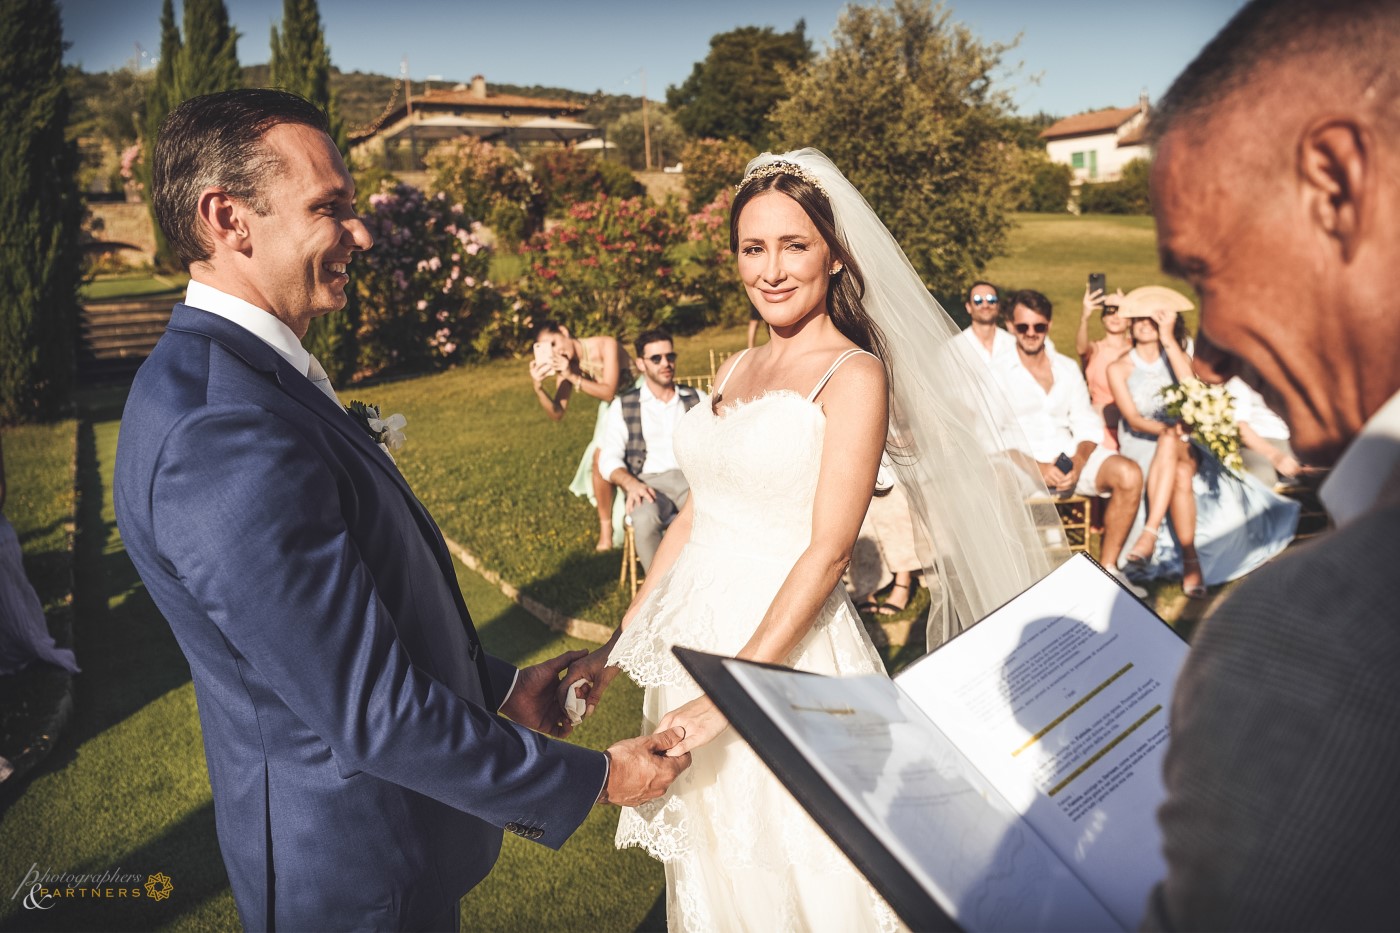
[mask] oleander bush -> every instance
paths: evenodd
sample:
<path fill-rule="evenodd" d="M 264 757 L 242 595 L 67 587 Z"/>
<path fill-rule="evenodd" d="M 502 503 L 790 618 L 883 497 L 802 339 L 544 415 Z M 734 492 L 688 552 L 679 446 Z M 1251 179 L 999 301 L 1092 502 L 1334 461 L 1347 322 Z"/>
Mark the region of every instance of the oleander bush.
<path fill-rule="evenodd" d="M 363 218 L 376 242 L 375 248 L 357 256 L 351 269 L 358 300 L 358 377 L 385 372 L 408 372 L 442 368 L 476 353 L 475 337 L 500 309 L 504 300 L 489 280 L 490 248 L 478 237 L 480 225 L 472 220 L 463 204 L 451 202 L 444 192 L 428 197 L 415 188 L 401 184 L 372 195 Z"/>
<path fill-rule="evenodd" d="M 462 205 L 466 213 L 488 225 L 502 244 L 514 244 L 524 242 L 541 229 L 545 212 L 545 199 L 538 184 L 527 169 L 520 155 L 508 147 L 489 144 L 472 138 L 464 138 L 436 145 L 423 159 L 431 175 L 430 192 L 445 194 L 450 201 Z"/>

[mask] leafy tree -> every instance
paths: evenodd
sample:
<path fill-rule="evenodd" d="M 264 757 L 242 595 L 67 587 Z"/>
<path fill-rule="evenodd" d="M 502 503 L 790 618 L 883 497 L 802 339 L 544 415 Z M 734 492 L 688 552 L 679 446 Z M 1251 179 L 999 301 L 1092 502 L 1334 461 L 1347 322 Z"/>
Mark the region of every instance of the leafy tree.
<path fill-rule="evenodd" d="M 179 93 L 176 103 L 192 97 L 240 87 L 243 82 L 236 51 L 238 34 L 232 27 L 223 0 L 184 0 L 183 41 L 176 68 L 176 89 Z"/>
<path fill-rule="evenodd" d="M 863 194 L 901 244 L 915 268 L 937 294 L 957 294 L 1004 246 L 1014 205 L 1015 148 L 1009 139 L 1005 117 L 1010 108 L 1009 93 L 993 88 L 992 75 L 1009 46 L 983 43 L 964 26 L 950 22 L 948 11 L 925 0 L 894 0 L 891 6 L 848 6 L 840 17 L 831 48 L 802 72 L 788 77 L 789 98 L 774 108 L 775 139 L 785 148 L 812 145 L 825 151 Z"/>
<path fill-rule="evenodd" d="M 282 29 L 272 26 L 270 42 L 269 85 L 301 95 L 321 107 L 328 115 L 332 137 L 343 153 L 347 152 L 346 132 L 340 116 L 337 97 L 331 86 L 331 64 L 316 0 L 284 0 Z"/>
<path fill-rule="evenodd" d="M 75 370 L 74 350 L 80 274 L 79 230 L 83 206 L 76 182 L 78 159 L 75 143 L 64 137 L 71 107 L 62 66 L 63 43 L 60 15 L 54 0 L 3 0 L 0 4 L 0 88 L 0 118 L 7 131 L 0 136 L 0 294 L 0 423 L 54 416 L 69 397 Z"/>
<path fill-rule="evenodd" d="M 601 194 L 624 198 L 638 196 L 642 191 L 630 172 L 615 163 L 606 162 L 591 153 L 562 148 L 546 148 L 536 151 L 531 157 L 532 174 L 545 202 L 547 215 L 560 216 L 574 203 L 594 200 Z"/>
<path fill-rule="evenodd" d="M 696 209 L 713 201 L 719 192 L 737 185 L 747 164 L 757 153 L 747 142 L 738 139 L 728 140 L 702 139 L 689 142 L 682 151 L 684 178 L 690 205 Z"/>
<path fill-rule="evenodd" d="M 141 139 L 143 157 L 134 165 L 137 181 L 145 193 L 154 235 L 156 265 L 165 269 L 174 269 L 177 263 L 155 216 L 150 194 L 152 183 L 152 155 L 160 126 L 168 114 L 184 97 L 179 85 L 179 64 L 182 44 L 174 13 L 172 0 L 164 0 L 161 15 L 161 38 L 154 79 L 147 89 Z"/>
<path fill-rule="evenodd" d="M 326 112 L 330 127 L 330 135 L 343 155 L 348 152 L 346 132 L 330 82 L 330 55 L 325 41 L 316 0 L 284 0 L 282 28 L 271 27 L 268 85 L 287 90 L 307 98 Z M 303 343 L 321 363 L 333 380 L 342 381 L 353 368 L 357 354 L 354 345 L 359 315 L 357 292 L 351 289 L 347 308 L 341 313 L 320 316 L 312 320 Z"/>
<path fill-rule="evenodd" d="M 1080 186 L 1079 205 L 1081 213 L 1124 214 L 1147 214 L 1151 212 L 1149 193 L 1150 163 L 1145 159 L 1135 159 L 1125 165 L 1118 181 L 1099 183 L 1086 183 Z"/>
<path fill-rule="evenodd" d="M 785 96 L 784 74 L 794 71 L 800 72 L 812 58 L 811 46 L 805 35 L 805 21 L 799 20 L 791 32 L 777 34 L 772 27 L 743 27 L 713 36 L 705 61 L 695 64 L 689 77 L 680 85 L 667 90 L 667 104 L 674 110 L 678 123 L 690 136 L 699 138 L 742 139 L 756 149 L 768 148 L 771 129 L 769 116 L 775 104 Z"/>
<path fill-rule="evenodd" d="M 663 107 L 653 105 L 649 107 L 647 119 L 654 164 L 662 165 L 678 160 L 686 141 L 686 136 L 672 114 Z M 615 144 L 624 164 L 636 171 L 645 168 L 644 140 L 647 135 L 644 131 L 642 113 L 640 109 L 624 114 L 608 127 L 608 140 Z"/>

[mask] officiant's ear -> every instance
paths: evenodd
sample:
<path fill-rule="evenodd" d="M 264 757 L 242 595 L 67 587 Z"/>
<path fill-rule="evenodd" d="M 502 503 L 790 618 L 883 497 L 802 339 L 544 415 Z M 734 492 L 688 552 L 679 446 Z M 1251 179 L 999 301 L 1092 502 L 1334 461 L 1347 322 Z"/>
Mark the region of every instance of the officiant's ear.
<path fill-rule="evenodd" d="M 244 252 L 251 247 L 247 219 L 248 208 L 245 203 L 233 197 L 225 189 L 210 187 L 201 192 L 198 203 L 198 215 L 205 233 L 212 240 L 214 245 L 222 245 L 227 249 Z"/>
<path fill-rule="evenodd" d="M 1350 261 L 1357 251 L 1371 202 L 1368 185 L 1374 185 L 1372 148 L 1375 143 L 1369 129 L 1353 120 L 1335 117 L 1321 120 L 1306 128 L 1299 147 L 1299 170 L 1312 217 L 1319 230 L 1336 242 L 1344 261 Z"/>

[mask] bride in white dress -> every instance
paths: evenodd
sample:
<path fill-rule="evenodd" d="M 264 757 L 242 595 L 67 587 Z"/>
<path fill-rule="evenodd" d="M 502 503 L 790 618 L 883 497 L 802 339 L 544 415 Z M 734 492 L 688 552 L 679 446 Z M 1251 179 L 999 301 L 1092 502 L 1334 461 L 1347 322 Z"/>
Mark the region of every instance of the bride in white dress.
<path fill-rule="evenodd" d="M 641 846 L 665 864 L 669 930 L 889 930 L 899 925 L 893 912 L 779 783 L 674 659 L 674 645 L 836 675 L 883 673 L 883 665 L 840 581 L 874 488 L 881 452 L 890 445 L 905 485 L 927 480 L 925 469 L 958 485 L 959 495 L 990 497 L 972 510 L 978 530 L 960 528 L 960 507 L 918 517 L 929 554 L 926 573 L 939 573 L 956 593 L 931 625 L 941 632 L 950 618 L 968 624 L 1048 570 L 1051 558 L 1019 493 L 1005 496 L 986 445 L 996 422 L 976 371 L 940 349 L 955 331 L 861 197 L 820 152 L 805 150 L 776 157 L 766 154 L 752 162 L 731 209 L 731 238 L 744 287 L 773 334 L 769 344 L 733 356 L 719 372 L 713 404 L 690 410 L 674 432 L 675 454 L 692 488 L 688 501 L 664 537 L 649 574 L 611 642 L 572 667 L 564 680 L 593 706 L 620 668 L 645 688 L 643 730 L 682 729 L 685 737 L 669 754 L 692 753 L 692 764 L 659 799 L 621 814 L 617 846 Z M 911 277 L 918 291 L 913 300 L 870 275 L 875 268 L 887 279 Z M 936 404 L 900 393 L 910 382 L 944 397 Z M 920 340 L 918 356 L 889 347 L 890 335 Z M 879 227 L 856 236 L 849 221 L 867 216 Z M 949 487 L 915 486 L 919 503 Z M 896 406 L 897 443 L 888 430 L 891 402 Z M 927 332 L 934 314 L 943 315 L 939 332 Z M 920 370 L 944 369 L 932 385 Z M 904 268 L 890 268 L 891 246 Z"/>

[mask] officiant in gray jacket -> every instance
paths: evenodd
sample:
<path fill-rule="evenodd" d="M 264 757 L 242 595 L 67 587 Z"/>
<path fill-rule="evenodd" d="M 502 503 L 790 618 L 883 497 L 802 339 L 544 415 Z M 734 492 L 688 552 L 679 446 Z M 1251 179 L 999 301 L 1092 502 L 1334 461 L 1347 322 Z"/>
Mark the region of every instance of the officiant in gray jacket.
<path fill-rule="evenodd" d="M 1152 196 L 1163 266 L 1194 285 L 1202 301 L 1199 355 L 1225 377 L 1237 368 L 1287 420 L 1300 461 L 1333 469 L 1320 492 L 1336 530 L 1284 555 L 1251 576 L 1203 623 L 1177 684 L 1165 776 L 1168 798 L 1159 813 L 1169 871 L 1151 898 L 1146 926 L 1164 929 L 1392 929 L 1398 924 L 1395 891 L 1400 867 L 1400 580 L 1400 153 L 1400 4 L 1392 0 L 1257 0 L 1245 7 L 1182 74 L 1152 116 L 1156 144 Z"/>

